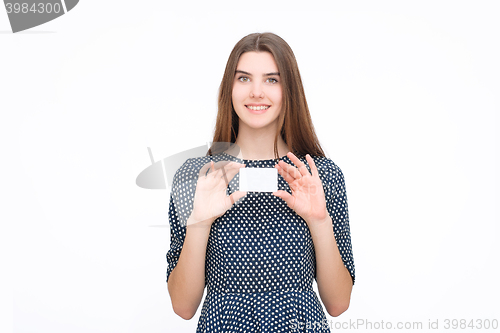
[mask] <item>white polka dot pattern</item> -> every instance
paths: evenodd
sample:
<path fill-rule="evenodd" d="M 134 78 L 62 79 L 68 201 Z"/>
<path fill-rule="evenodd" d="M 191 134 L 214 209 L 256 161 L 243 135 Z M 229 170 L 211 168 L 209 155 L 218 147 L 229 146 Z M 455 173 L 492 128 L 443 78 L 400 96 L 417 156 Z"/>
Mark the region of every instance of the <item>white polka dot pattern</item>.
<path fill-rule="evenodd" d="M 299 332 L 297 323 L 304 323 L 304 332 L 329 332 L 328 327 L 319 325 L 307 328 L 306 323 L 327 321 L 325 315 L 312 286 L 313 280 L 316 276 L 316 266 L 313 242 L 306 222 L 281 199 L 267 192 L 250 192 L 212 224 L 207 246 L 205 283 L 207 292 L 196 332 Z M 211 161 L 233 160 L 244 164 L 248 167 L 271 168 L 276 164 L 276 160 L 242 160 L 224 153 L 213 156 L 207 156 L 188 160 L 176 171 L 170 196 L 169 215 L 171 242 L 167 257 L 167 281 L 179 258 L 185 236 L 185 222 L 191 213 L 198 174 L 202 166 Z M 341 257 L 354 282 L 355 270 L 352 252 L 347 201 L 343 174 L 338 166 L 327 157 L 313 157 L 323 184 L 328 211 L 332 219 L 334 233 Z M 227 191 L 228 195 L 238 190 L 238 173 L 229 184 Z M 287 183 L 278 173 L 278 188 L 292 193 Z M 306 166 L 310 170 L 305 158 L 299 158 Z M 293 165 L 286 155 L 282 160 Z"/>

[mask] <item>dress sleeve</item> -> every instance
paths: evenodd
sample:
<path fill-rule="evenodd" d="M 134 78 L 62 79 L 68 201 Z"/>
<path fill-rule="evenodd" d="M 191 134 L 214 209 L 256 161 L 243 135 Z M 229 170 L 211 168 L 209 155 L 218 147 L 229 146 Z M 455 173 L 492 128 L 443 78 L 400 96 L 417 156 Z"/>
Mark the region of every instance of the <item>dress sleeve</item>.
<path fill-rule="evenodd" d="M 341 256 L 345 266 L 348 269 L 354 285 L 355 277 L 355 268 L 352 250 L 347 199 L 344 176 L 340 168 L 332 162 L 331 176 L 327 191 L 327 201 L 326 203 L 329 214 L 332 220 L 335 238 Z"/>
<path fill-rule="evenodd" d="M 166 255 L 168 265 L 166 275 L 167 283 L 171 273 L 177 264 L 183 245 L 186 234 L 186 222 L 191 213 L 194 199 L 194 195 L 196 188 L 196 171 L 190 163 L 188 159 L 176 172 L 172 184 L 170 196 L 168 215 L 170 230 L 170 248 Z"/>
<path fill-rule="evenodd" d="M 170 248 L 168 251 L 166 256 L 168 265 L 167 268 L 166 279 L 167 283 L 171 273 L 175 267 L 178 261 L 181 252 L 185 237 L 186 233 L 186 228 L 182 226 L 176 211 L 174 201 L 171 193 L 170 199 L 168 215 L 169 219 L 170 231 Z"/>

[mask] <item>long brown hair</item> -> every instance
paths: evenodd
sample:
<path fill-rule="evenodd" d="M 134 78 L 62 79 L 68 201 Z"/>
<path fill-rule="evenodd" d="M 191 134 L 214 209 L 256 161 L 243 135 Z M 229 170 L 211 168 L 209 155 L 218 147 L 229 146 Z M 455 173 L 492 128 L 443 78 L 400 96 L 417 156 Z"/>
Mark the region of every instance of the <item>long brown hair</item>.
<path fill-rule="evenodd" d="M 268 33 L 253 33 L 242 38 L 234 47 L 227 62 L 223 78 L 219 89 L 218 110 L 212 146 L 209 150 L 207 155 L 217 154 L 220 147 L 224 147 L 224 143 L 234 143 L 238 135 L 239 123 L 239 118 L 234 110 L 232 102 L 232 93 L 234 78 L 240 56 L 244 53 L 252 51 L 261 52 L 268 52 L 272 54 L 277 65 L 282 85 L 282 111 L 278 118 L 278 129 L 274 142 L 274 151 L 276 160 L 280 159 L 277 147 L 279 134 L 288 146 L 291 152 L 298 156 L 303 157 L 307 154 L 314 156 L 325 156 L 314 130 L 307 103 L 296 59 L 290 46 L 280 37 L 275 34 L 267 32 Z"/>

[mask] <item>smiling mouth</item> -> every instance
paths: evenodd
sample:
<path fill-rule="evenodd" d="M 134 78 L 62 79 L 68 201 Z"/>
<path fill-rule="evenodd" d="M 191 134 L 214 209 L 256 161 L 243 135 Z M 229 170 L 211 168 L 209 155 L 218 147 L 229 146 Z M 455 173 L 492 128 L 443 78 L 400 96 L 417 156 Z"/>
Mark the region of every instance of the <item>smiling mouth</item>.
<path fill-rule="evenodd" d="M 267 109 L 271 107 L 269 106 L 263 106 L 265 105 L 259 106 L 254 106 L 244 105 L 249 109 L 255 111 L 267 110 Z"/>

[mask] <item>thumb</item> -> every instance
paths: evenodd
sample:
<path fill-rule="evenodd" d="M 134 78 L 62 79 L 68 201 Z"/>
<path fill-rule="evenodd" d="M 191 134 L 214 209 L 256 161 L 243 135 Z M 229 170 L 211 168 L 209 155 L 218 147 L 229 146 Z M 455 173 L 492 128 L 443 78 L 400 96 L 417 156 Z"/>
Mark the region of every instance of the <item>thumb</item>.
<path fill-rule="evenodd" d="M 293 207 L 293 203 L 294 199 L 292 195 L 286 191 L 280 190 L 277 191 L 272 193 L 274 195 L 281 198 L 282 199 L 286 202 L 289 207 Z"/>
<path fill-rule="evenodd" d="M 237 204 L 240 199 L 247 195 L 247 192 L 239 191 L 235 191 L 229 196 L 231 200 L 231 203 L 232 205 L 236 203 Z"/>

